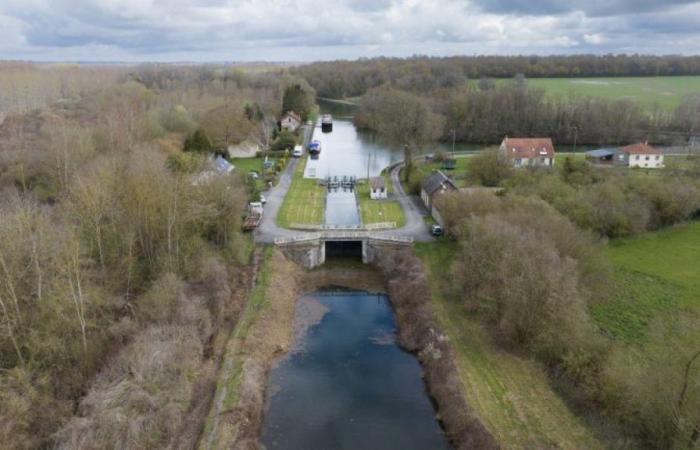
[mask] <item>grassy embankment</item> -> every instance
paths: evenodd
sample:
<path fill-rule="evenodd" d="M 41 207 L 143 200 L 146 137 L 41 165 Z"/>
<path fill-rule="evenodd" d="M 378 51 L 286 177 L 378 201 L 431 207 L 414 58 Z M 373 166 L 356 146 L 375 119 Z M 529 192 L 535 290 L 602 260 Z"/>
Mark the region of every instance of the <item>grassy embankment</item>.
<path fill-rule="evenodd" d="M 434 244 L 416 244 L 416 251 L 429 273 L 434 310 L 443 328 L 453 343 L 460 375 L 465 388 L 466 400 L 482 422 L 504 448 L 546 448 L 550 447 L 595 449 L 604 447 L 582 418 L 574 414 L 551 386 L 543 366 L 531 359 L 518 356 L 501 349 L 492 340 L 487 330 L 476 320 L 467 315 L 458 299 L 444 297 L 439 285 L 449 282 L 449 266 L 457 246 L 452 241 L 442 240 Z"/>
<path fill-rule="evenodd" d="M 587 96 L 614 99 L 628 99 L 637 101 L 644 106 L 649 107 L 656 104 L 665 109 L 670 110 L 679 105 L 685 96 L 694 93 L 700 93 L 700 76 L 670 76 L 666 77 L 611 77 L 589 78 L 531 78 L 527 80 L 530 86 L 543 88 L 549 96 Z M 507 80 L 499 80 L 496 82 L 503 82 Z"/>
<path fill-rule="evenodd" d="M 313 179 L 305 179 L 303 175 L 306 166 L 307 156 L 300 160 L 295 169 L 290 187 L 287 193 L 277 216 L 277 224 L 281 227 L 288 228 L 294 224 L 307 225 L 318 225 L 322 224 L 324 220 L 326 189 L 318 184 L 317 180 Z"/>
<path fill-rule="evenodd" d="M 370 188 L 368 183 L 358 184 L 356 192 L 363 225 L 379 223 L 394 222 L 399 229 L 405 225 L 405 217 L 402 209 L 398 201 L 389 199 L 383 200 L 372 200 L 369 193 Z M 393 192 L 393 187 L 388 173 L 383 175 L 385 181 L 385 185 L 390 196 Z"/>
<path fill-rule="evenodd" d="M 268 247 L 264 251 L 257 275 L 257 283 L 248 300 L 246 307 L 227 344 L 218 380 L 212 409 L 206 421 L 199 448 L 204 449 L 208 448 L 207 443 L 212 442 L 216 444 L 222 433 L 218 429 L 218 419 L 216 415 L 232 409 L 238 401 L 239 391 L 243 369 L 243 358 L 240 353 L 242 345 L 245 341 L 251 327 L 269 303 L 266 294 L 272 270 L 272 247 Z M 223 398 L 221 406 L 216 405 Z M 217 430 L 213 430 L 216 425 Z"/>

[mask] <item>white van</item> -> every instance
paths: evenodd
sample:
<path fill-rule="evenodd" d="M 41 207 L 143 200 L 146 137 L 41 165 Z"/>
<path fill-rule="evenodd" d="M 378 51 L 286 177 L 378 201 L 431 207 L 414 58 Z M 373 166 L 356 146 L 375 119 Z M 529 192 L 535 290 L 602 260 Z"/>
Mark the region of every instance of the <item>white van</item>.
<path fill-rule="evenodd" d="M 302 156 L 303 154 L 303 147 L 300 145 L 296 145 L 293 150 L 292 155 L 293 157 L 298 158 Z"/>

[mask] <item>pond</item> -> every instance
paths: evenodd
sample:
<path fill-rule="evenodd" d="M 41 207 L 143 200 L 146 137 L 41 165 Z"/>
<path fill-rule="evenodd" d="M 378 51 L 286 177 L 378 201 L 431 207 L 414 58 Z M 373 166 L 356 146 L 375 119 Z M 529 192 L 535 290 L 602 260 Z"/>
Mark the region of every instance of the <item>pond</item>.
<path fill-rule="evenodd" d="M 295 346 L 272 370 L 268 382 L 269 396 L 262 439 L 267 449 L 409 449 L 447 449 L 449 445 L 435 418 L 435 412 L 426 392 L 418 362 L 412 355 L 400 349 L 395 341 L 396 324 L 387 296 L 363 292 L 326 289 L 301 298 L 297 305 L 295 324 L 296 329 Z"/>

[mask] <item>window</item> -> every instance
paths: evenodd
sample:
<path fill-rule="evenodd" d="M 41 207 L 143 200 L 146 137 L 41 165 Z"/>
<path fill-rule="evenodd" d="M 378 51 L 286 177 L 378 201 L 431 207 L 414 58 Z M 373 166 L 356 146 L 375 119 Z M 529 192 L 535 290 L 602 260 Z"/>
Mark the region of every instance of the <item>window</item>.
<path fill-rule="evenodd" d="M 640 159 L 640 155 L 635 155 L 635 160 L 639 160 Z"/>
<path fill-rule="evenodd" d="M 656 160 L 660 160 L 660 155 L 656 155 L 655 158 Z"/>
<path fill-rule="evenodd" d="M 522 162 L 520 158 L 516 158 L 515 160 L 515 164 L 516 166 L 520 166 Z"/>
<path fill-rule="evenodd" d="M 645 158 L 646 161 L 649 161 L 650 159 L 649 155 L 648 157 L 647 155 Z"/>
<path fill-rule="evenodd" d="M 619 154 L 621 155 L 618 155 L 619 160 L 622 161 L 626 158 L 625 157 L 623 154 Z"/>

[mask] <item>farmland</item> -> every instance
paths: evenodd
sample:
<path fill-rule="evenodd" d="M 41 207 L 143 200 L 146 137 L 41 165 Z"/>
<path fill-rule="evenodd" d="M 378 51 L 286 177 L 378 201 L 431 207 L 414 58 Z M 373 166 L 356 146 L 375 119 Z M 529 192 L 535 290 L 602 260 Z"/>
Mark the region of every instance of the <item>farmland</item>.
<path fill-rule="evenodd" d="M 678 77 L 616 77 L 594 78 L 541 78 L 528 80 L 529 85 L 533 87 L 540 87 L 546 90 L 549 95 L 558 96 L 565 96 L 570 95 L 600 97 L 610 99 L 628 99 L 637 101 L 648 107 L 658 104 L 662 108 L 669 110 L 679 105 L 685 96 L 695 93 L 700 94 L 700 76 L 680 76 Z"/>

